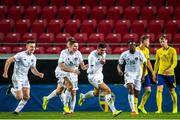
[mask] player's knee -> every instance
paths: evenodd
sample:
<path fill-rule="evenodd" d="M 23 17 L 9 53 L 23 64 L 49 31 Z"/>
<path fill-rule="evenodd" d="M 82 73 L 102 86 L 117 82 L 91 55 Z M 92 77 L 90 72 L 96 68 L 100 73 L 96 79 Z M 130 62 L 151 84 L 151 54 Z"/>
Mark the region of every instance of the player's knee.
<path fill-rule="evenodd" d="M 18 100 L 22 100 L 23 98 L 23 96 L 21 95 L 16 95 L 16 99 Z"/>
<path fill-rule="evenodd" d="M 150 94 L 151 92 L 151 90 L 146 90 L 146 92 L 145 90 L 146 94 Z"/>
<path fill-rule="evenodd" d="M 23 96 L 23 98 L 25 101 L 29 99 L 31 97 L 27 95 L 28 96 Z"/>
<path fill-rule="evenodd" d="M 108 94 L 111 94 L 111 92 L 110 88 L 108 88 L 104 91 Z"/>
<path fill-rule="evenodd" d="M 99 97 L 99 92 L 95 92 L 94 90 L 93 95 L 97 97 L 98 95 Z"/>

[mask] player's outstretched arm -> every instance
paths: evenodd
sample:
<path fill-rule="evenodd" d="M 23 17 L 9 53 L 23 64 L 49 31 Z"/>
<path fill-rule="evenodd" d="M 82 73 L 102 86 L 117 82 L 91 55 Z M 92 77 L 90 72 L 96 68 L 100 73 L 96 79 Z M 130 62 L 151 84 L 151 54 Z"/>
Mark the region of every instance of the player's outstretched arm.
<path fill-rule="evenodd" d="M 45 77 L 44 76 L 44 74 L 39 72 L 35 67 L 31 67 L 31 72 L 35 75 L 41 78 Z"/>
<path fill-rule="evenodd" d="M 118 72 L 119 76 L 122 76 L 123 75 L 123 71 L 120 69 L 122 68 L 121 64 L 118 64 L 117 67 Z"/>
<path fill-rule="evenodd" d="M 3 76 L 4 78 L 8 78 L 8 71 L 10 66 L 12 62 L 15 62 L 15 58 L 13 57 L 11 57 L 7 59 L 5 63 Z"/>

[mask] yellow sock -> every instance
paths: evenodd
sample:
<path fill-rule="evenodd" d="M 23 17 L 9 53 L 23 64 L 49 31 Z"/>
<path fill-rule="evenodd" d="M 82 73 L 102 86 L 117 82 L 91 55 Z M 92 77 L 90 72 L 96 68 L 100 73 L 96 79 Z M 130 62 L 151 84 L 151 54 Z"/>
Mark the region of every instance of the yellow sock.
<path fill-rule="evenodd" d="M 150 95 L 151 91 L 147 90 L 146 90 L 143 95 L 142 98 L 140 105 L 141 107 L 145 107 L 144 106 Z"/>
<path fill-rule="evenodd" d="M 174 90 L 170 91 L 170 92 L 173 104 L 173 112 L 176 113 L 177 111 L 177 95 L 175 91 L 176 90 Z"/>
<path fill-rule="evenodd" d="M 157 107 L 159 112 L 162 112 L 162 91 L 158 90 L 157 89 L 156 99 Z"/>
<path fill-rule="evenodd" d="M 138 115 L 138 98 L 136 97 L 134 97 L 134 103 L 136 112 Z"/>

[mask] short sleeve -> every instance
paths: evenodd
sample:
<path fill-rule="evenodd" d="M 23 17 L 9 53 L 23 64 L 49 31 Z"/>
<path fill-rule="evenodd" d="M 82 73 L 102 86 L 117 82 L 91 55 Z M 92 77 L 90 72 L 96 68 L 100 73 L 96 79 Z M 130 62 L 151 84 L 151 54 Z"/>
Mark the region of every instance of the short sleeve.
<path fill-rule="evenodd" d="M 32 63 L 31 67 L 36 67 L 36 64 L 37 60 L 35 56 L 32 60 L 33 60 Z"/>
<path fill-rule="evenodd" d="M 21 53 L 18 53 L 13 56 L 14 57 L 16 61 L 20 61 L 21 57 L 22 57 Z"/>
<path fill-rule="evenodd" d="M 140 51 L 139 50 L 140 58 L 140 59 L 142 63 L 146 63 L 147 60 L 146 59 L 144 54 Z"/>
<path fill-rule="evenodd" d="M 65 62 L 65 56 L 66 56 L 64 52 L 62 51 L 60 54 L 58 62 L 59 63 Z"/>
<path fill-rule="evenodd" d="M 126 54 L 122 53 L 119 58 L 118 62 L 120 63 L 118 64 L 123 64 L 125 59 L 125 57 L 124 59 L 125 55 Z"/>

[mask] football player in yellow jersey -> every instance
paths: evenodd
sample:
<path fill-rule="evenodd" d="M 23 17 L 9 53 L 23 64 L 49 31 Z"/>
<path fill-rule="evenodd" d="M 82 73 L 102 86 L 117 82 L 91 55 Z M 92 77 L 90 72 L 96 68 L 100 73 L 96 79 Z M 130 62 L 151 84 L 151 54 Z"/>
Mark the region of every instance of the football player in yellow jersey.
<path fill-rule="evenodd" d="M 144 106 L 150 95 L 151 91 L 151 83 L 150 78 L 148 74 L 148 70 L 146 69 L 145 77 L 145 81 L 142 83 L 142 87 L 145 88 L 145 91 L 142 97 L 142 99 L 139 106 L 137 108 L 138 102 L 138 98 L 135 97 L 135 103 L 136 111 L 139 111 L 136 109 L 139 109 L 142 113 L 147 114 L 146 110 L 145 110 Z M 145 56 L 147 60 L 147 64 L 146 62 L 148 68 L 152 74 L 152 78 L 155 83 L 156 76 L 153 70 L 150 60 L 150 55 L 149 55 L 150 53 L 148 48 L 150 43 L 149 41 L 149 37 L 145 35 L 143 35 L 142 37 L 141 35 L 140 41 L 140 45 L 135 49 L 142 51 Z"/>
<path fill-rule="evenodd" d="M 172 113 L 176 113 L 178 112 L 177 103 L 177 95 L 175 91 L 176 83 L 175 78 L 174 69 L 177 65 L 177 55 L 176 50 L 172 47 L 169 46 L 167 42 L 168 42 L 167 38 L 164 35 L 160 37 L 159 41 L 162 47 L 157 50 L 156 53 L 156 59 L 154 69 L 154 71 L 157 75 L 157 90 L 156 99 L 158 111 L 157 109 L 156 113 L 162 113 L 162 97 L 163 87 L 165 83 L 169 89 L 170 94 L 172 99 L 173 105 L 173 109 Z"/>

